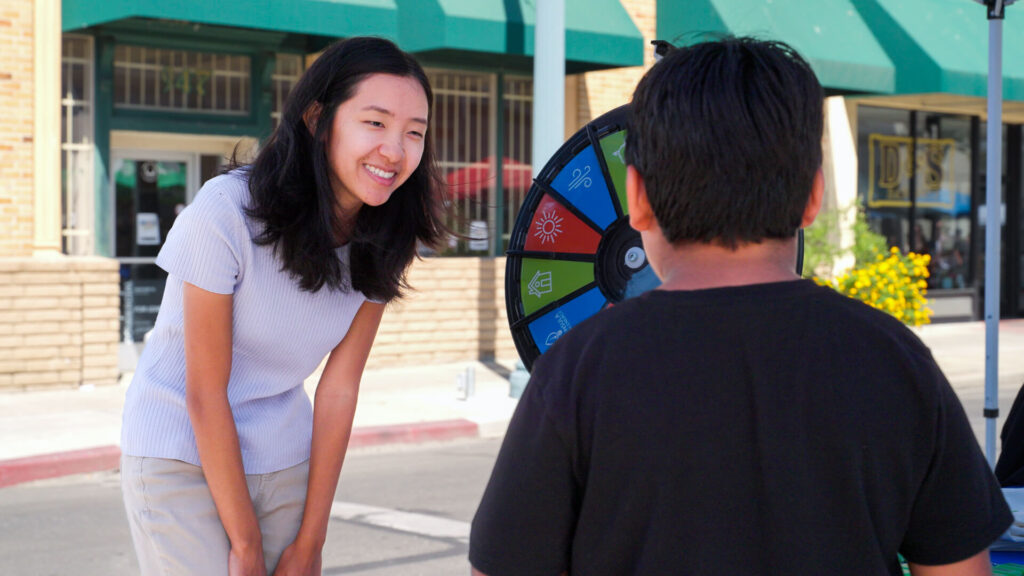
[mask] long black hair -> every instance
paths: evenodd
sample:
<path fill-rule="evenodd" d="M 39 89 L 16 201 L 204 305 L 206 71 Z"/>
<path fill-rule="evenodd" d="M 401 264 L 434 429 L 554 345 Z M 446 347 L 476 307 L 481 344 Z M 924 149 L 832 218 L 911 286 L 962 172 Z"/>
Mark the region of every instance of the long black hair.
<path fill-rule="evenodd" d="M 418 80 L 431 107 L 434 99 L 426 74 L 414 58 L 386 39 L 358 37 L 337 42 L 324 51 L 302 76 L 287 98 L 281 121 L 247 170 L 252 203 L 247 214 L 266 226 L 254 240 L 258 245 L 273 245 L 284 266 L 304 290 L 315 292 L 324 287 L 345 291 L 353 288 L 371 299 L 387 302 L 401 296 L 407 287 L 406 272 L 416 254 L 417 242 L 434 247 L 446 230 L 441 217 L 442 183 L 435 166 L 431 139 L 426 137 L 420 163 L 409 177 L 382 206 L 361 206 L 352 230 L 342 229 L 340 209 L 330 183 L 327 144 L 337 107 L 354 95 L 358 84 L 372 74 L 386 74 Z M 348 271 L 337 255 L 339 231 L 349 238 L 350 252 Z M 312 110 L 316 118 L 305 118 Z"/>

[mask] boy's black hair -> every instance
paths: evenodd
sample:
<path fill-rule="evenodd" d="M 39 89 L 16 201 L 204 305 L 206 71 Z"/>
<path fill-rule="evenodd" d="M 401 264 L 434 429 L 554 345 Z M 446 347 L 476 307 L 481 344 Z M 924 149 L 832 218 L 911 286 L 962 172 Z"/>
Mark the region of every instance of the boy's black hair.
<path fill-rule="evenodd" d="M 798 229 L 822 158 L 823 89 L 807 62 L 792 48 L 781 42 L 732 37 L 671 50 L 643 76 L 634 94 L 627 127 L 625 160 L 641 174 L 655 216 L 668 242 L 717 242 L 730 248 L 768 238 L 792 238 Z"/>
<path fill-rule="evenodd" d="M 423 87 L 429 107 L 434 100 L 427 76 L 415 59 L 385 38 L 359 37 L 340 41 L 328 47 L 306 71 L 288 95 L 281 121 L 252 164 L 248 166 L 249 187 L 253 202 L 247 213 L 265 224 L 263 232 L 254 239 L 257 244 L 274 246 L 284 266 L 305 290 L 316 292 L 323 287 L 344 290 L 354 288 L 370 298 L 386 302 L 398 297 L 406 287 L 406 270 L 416 254 L 417 241 L 429 246 L 435 245 L 445 231 L 441 211 L 443 184 L 437 172 L 431 138 L 425 138 L 421 162 L 410 176 L 382 206 L 361 206 L 353 230 L 342 230 L 335 195 L 330 184 L 327 146 L 337 106 L 354 96 L 358 83 L 375 73 L 413 78 Z M 346 271 L 336 255 L 338 231 L 350 238 L 351 287 L 346 281 Z M 316 130 L 311 134 L 304 117 L 310 109 L 317 113 L 310 123 Z"/>

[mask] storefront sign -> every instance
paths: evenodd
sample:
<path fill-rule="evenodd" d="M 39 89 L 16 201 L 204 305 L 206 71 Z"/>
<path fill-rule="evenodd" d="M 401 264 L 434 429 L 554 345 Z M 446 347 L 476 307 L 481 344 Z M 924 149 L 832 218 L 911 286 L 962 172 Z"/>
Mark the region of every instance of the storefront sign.
<path fill-rule="evenodd" d="M 161 244 L 159 218 L 158 214 L 150 212 L 141 212 L 136 214 L 136 243 L 140 246 L 157 246 Z"/>
<path fill-rule="evenodd" d="M 907 207 L 911 206 L 910 187 L 911 178 L 917 178 L 917 197 L 943 190 L 954 190 L 956 186 L 953 167 L 955 140 L 947 139 L 914 138 L 879 134 L 869 134 L 869 183 L 867 203 L 869 207 Z M 916 145 L 914 157 L 910 155 L 911 148 Z"/>
<path fill-rule="evenodd" d="M 186 97 L 194 92 L 202 99 L 206 93 L 206 86 L 213 73 L 208 69 L 186 68 L 173 68 L 168 66 L 161 69 L 161 80 L 164 92 L 169 93 L 176 90 Z"/>

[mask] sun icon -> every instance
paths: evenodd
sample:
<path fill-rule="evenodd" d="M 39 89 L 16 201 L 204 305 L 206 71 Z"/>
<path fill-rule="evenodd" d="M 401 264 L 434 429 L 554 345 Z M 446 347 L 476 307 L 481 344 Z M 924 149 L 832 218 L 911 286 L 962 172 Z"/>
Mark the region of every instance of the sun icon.
<path fill-rule="evenodd" d="M 549 242 L 553 242 L 563 231 L 561 225 L 563 218 L 559 217 L 554 210 L 551 211 L 544 211 L 541 216 L 536 222 L 536 229 L 534 235 L 540 239 L 542 244 Z"/>

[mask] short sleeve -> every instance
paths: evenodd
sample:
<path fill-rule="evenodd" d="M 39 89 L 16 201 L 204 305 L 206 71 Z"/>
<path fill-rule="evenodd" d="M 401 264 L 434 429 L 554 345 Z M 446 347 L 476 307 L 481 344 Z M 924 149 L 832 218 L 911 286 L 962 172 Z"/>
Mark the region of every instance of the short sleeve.
<path fill-rule="evenodd" d="M 186 282 L 208 291 L 221 294 L 232 294 L 242 272 L 243 250 L 248 240 L 246 229 L 239 210 L 221 190 L 211 186 L 212 181 L 198 193 L 194 201 L 178 215 L 156 260 L 158 266 Z"/>
<path fill-rule="evenodd" d="M 489 482 L 472 524 L 469 553 L 470 564 L 490 576 L 552 575 L 568 570 L 572 539 L 575 529 L 579 496 L 573 473 L 571 450 L 562 439 L 545 405 L 540 382 L 536 381 L 541 374 L 536 371 L 521 400 L 511 421 Z"/>
<path fill-rule="evenodd" d="M 940 376 L 941 380 L 939 395 L 939 410 L 935 433 L 935 443 L 930 465 L 916 497 L 901 552 L 911 562 L 927 565 L 942 565 L 964 560 L 984 550 L 1008 528 L 1013 518 L 995 478 L 982 454 L 959 400 L 944 378 Z"/>

